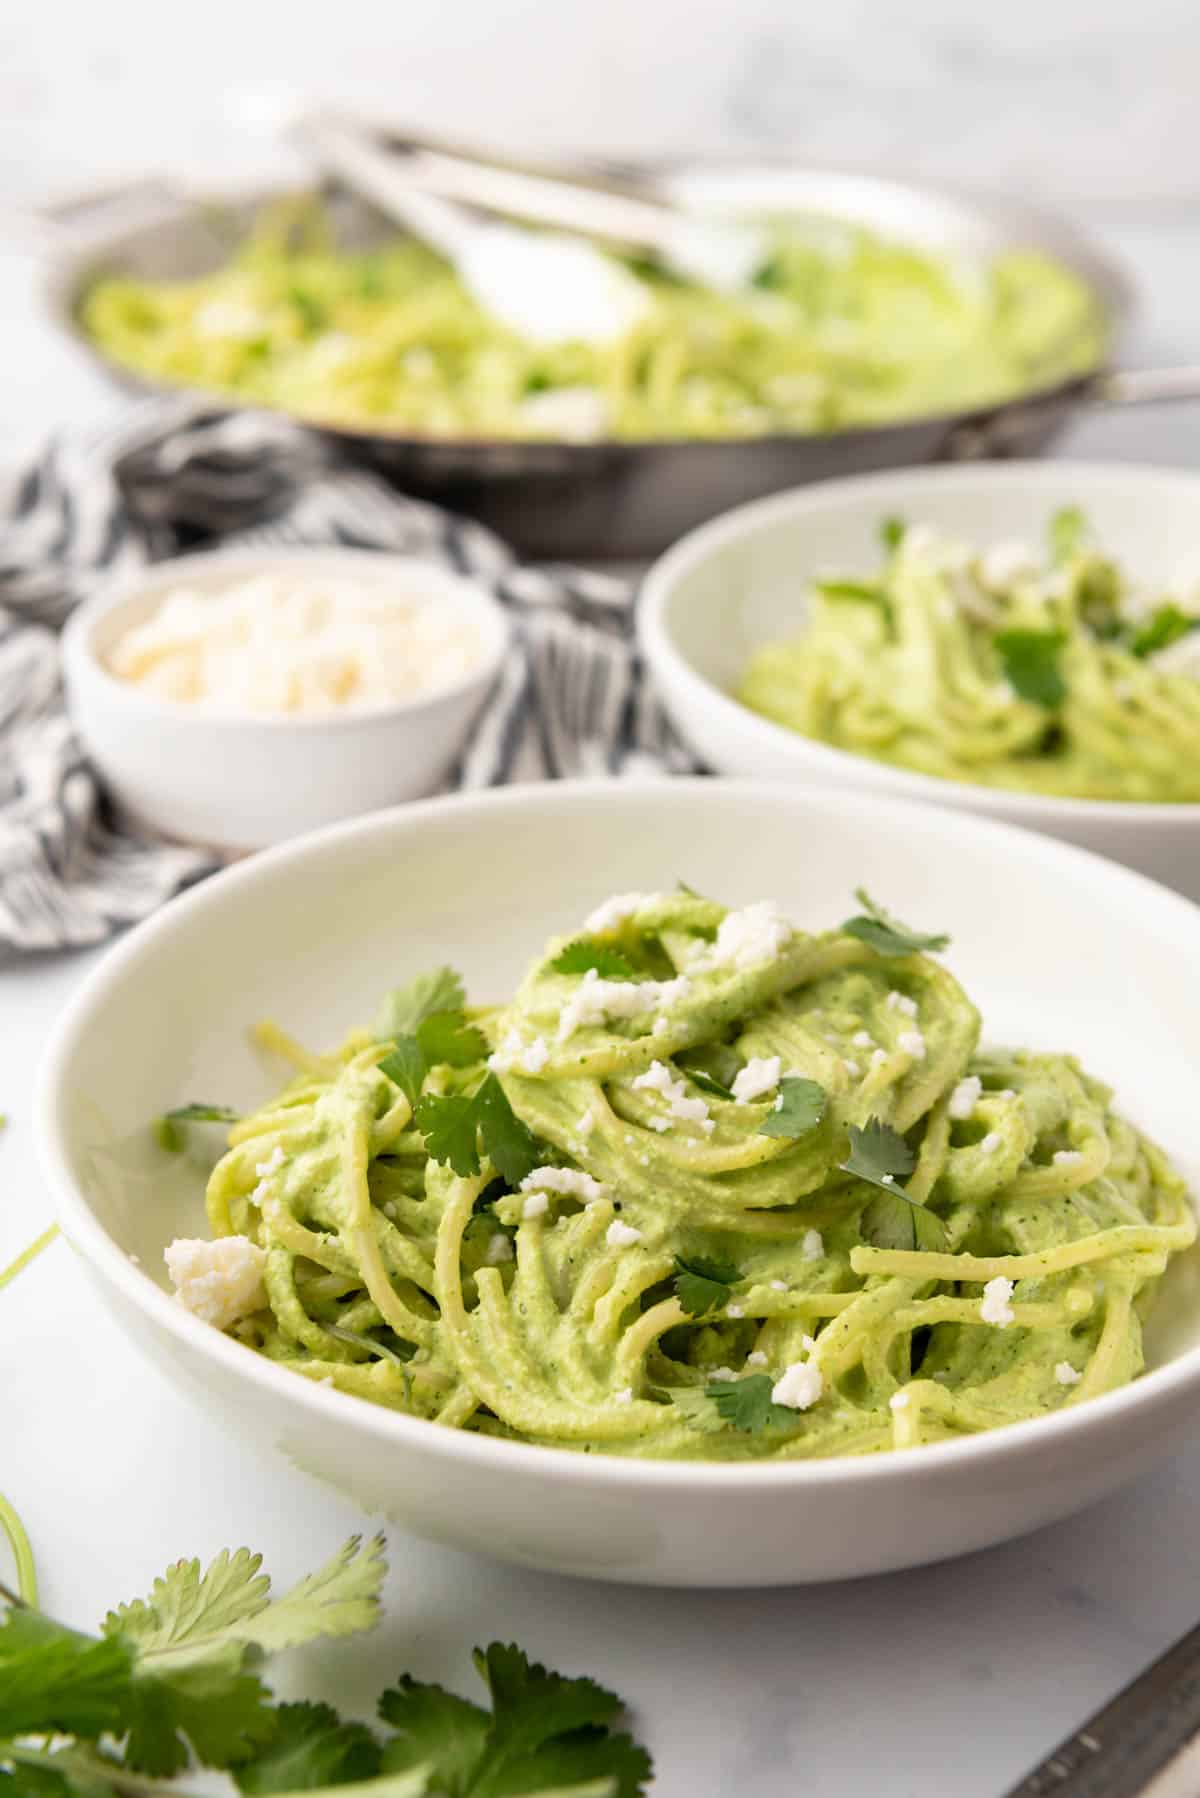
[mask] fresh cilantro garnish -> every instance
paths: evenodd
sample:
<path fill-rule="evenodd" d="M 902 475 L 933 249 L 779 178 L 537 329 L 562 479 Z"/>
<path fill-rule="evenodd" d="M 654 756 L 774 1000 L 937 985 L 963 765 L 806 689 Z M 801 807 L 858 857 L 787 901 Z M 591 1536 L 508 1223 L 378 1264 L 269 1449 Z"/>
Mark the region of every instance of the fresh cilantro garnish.
<path fill-rule="evenodd" d="M 911 1173 L 915 1165 L 914 1153 L 899 1134 L 876 1117 L 871 1117 L 863 1129 L 850 1124 L 848 1131 L 850 1150 L 847 1160 L 839 1165 L 843 1171 L 890 1191 L 896 1190 L 896 1182 Z"/>
<path fill-rule="evenodd" d="M 475 1665 L 491 1696 L 491 1712 L 438 1688 L 405 1678 L 384 1694 L 379 1707 L 381 1718 L 397 1732 L 382 1752 L 383 1773 L 425 1768 L 430 1772 L 429 1790 L 449 1798 L 502 1798 L 507 1795 L 578 1791 L 578 1798 L 639 1798 L 653 1770 L 649 1755 L 627 1735 L 614 1732 L 612 1725 L 623 1709 L 619 1697 L 587 1678 L 567 1678 L 530 1661 L 516 1645 L 494 1643 L 475 1653 Z"/>
<path fill-rule="evenodd" d="M 174 1109 L 162 1115 L 155 1124 L 155 1134 L 160 1146 L 170 1153 L 180 1153 L 185 1145 L 185 1134 L 178 1126 L 189 1123 L 204 1122 L 237 1123 L 240 1113 L 224 1105 L 195 1102 Z"/>
<path fill-rule="evenodd" d="M 880 540 L 885 550 L 893 552 L 900 546 L 907 529 L 906 521 L 895 515 L 882 518 L 879 528 Z"/>
<path fill-rule="evenodd" d="M 307 1702 L 280 1705 L 275 1713 L 275 1728 L 268 1744 L 250 1764 L 233 1769 L 234 1780 L 242 1793 L 257 1795 L 291 1793 L 371 1779 L 378 1774 L 380 1758 L 379 1746 L 369 1727 L 359 1722 L 345 1723 L 329 1704 Z"/>
<path fill-rule="evenodd" d="M 1022 699 L 1052 710 L 1061 704 L 1068 689 L 1059 668 L 1059 656 L 1067 641 L 1066 632 L 1057 629 L 1044 631 L 1025 629 L 1010 629 L 997 634 L 993 640 L 1003 664 L 1005 678 Z"/>
<path fill-rule="evenodd" d="M 769 1374 L 758 1373 L 731 1381 L 714 1381 L 705 1386 L 705 1394 L 714 1404 L 722 1420 L 740 1432 L 756 1434 L 773 1424 L 795 1424 L 796 1414 L 792 1409 L 774 1403 L 772 1396 L 774 1382 Z"/>
<path fill-rule="evenodd" d="M 812 583 L 822 597 L 831 601 L 869 604 L 879 611 L 886 626 L 891 629 L 894 616 L 891 600 L 882 588 L 874 584 L 839 578 L 819 578 Z"/>
<path fill-rule="evenodd" d="M 467 1002 L 461 977 L 446 965 L 417 976 L 405 986 L 391 991 L 384 999 L 374 1026 L 374 1033 L 378 1040 L 414 1034 L 421 1023 L 436 1012 L 460 1012 Z"/>
<path fill-rule="evenodd" d="M 758 1133 L 767 1135 L 794 1138 L 802 1137 L 818 1125 L 825 1115 L 828 1103 L 828 1093 L 817 1081 L 798 1076 L 785 1076 L 780 1083 L 778 1095 Z"/>
<path fill-rule="evenodd" d="M 1185 613 L 1174 604 L 1168 603 L 1159 607 L 1148 620 L 1139 626 L 1129 643 L 1129 652 L 1139 658 L 1144 658 L 1170 646 L 1200 628 L 1200 619 Z"/>
<path fill-rule="evenodd" d="M 1080 508 L 1072 506 L 1059 509 L 1051 517 L 1048 527 L 1048 543 L 1052 562 L 1060 565 L 1068 561 L 1082 548 L 1088 537 L 1088 525 L 1084 514 Z"/>
<path fill-rule="evenodd" d="M 431 1067 L 442 1065 L 457 1067 L 470 1066 L 486 1058 L 488 1045 L 482 1033 L 467 1023 L 461 1010 L 431 1012 L 418 1024 L 414 1035 L 403 1035 L 396 1038 L 393 1049 L 377 1065 L 405 1094 L 415 1111 L 426 1074 Z"/>
<path fill-rule="evenodd" d="M 718 1042 L 682 1051 L 675 1058 L 678 1067 L 701 1089 L 727 1099 L 732 1099 L 732 1086 L 743 1064 L 742 1059 L 732 1047 Z"/>
<path fill-rule="evenodd" d="M 435 1160 L 450 1166 L 460 1177 L 472 1177 L 480 1173 L 479 1141 L 494 1167 L 513 1188 L 543 1159 L 536 1139 L 514 1112 L 498 1079 L 490 1072 L 473 1095 L 424 1096 L 418 1105 L 415 1122 L 424 1135 L 428 1153 Z"/>
<path fill-rule="evenodd" d="M 567 975 L 582 975 L 594 970 L 603 979 L 634 980 L 638 978 L 637 971 L 623 955 L 607 946 L 581 939 L 569 943 L 550 964 L 552 971 Z"/>
<path fill-rule="evenodd" d="M 910 1197 L 900 1181 L 913 1171 L 916 1156 L 900 1135 L 878 1118 L 871 1118 L 862 1130 L 849 1125 L 850 1154 L 840 1166 L 842 1170 L 879 1188 L 881 1194 L 866 1206 L 859 1224 L 864 1239 L 881 1248 L 940 1250 L 947 1244 L 942 1222 L 922 1204 Z"/>
<path fill-rule="evenodd" d="M 733 1100 L 734 1096 L 732 1090 L 702 1068 L 690 1068 L 686 1070 L 688 1079 L 701 1091 L 726 1100 Z"/>
<path fill-rule="evenodd" d="M 888 914 L 884 909 L 873 901 L 863 888 L 857 888 L 854 895 L 864 912 L 848 920 L 841 927 L 845 933 L 867 944 L 883 956 L 898 957 L 918 952 L 940 952 L 949 945 L 950 937 L 944 934 L 922 935 Z"/>
<path fill-rule="evenodd" d="M 691 1316 L 699 1317 L 722 1307 L 728 1300 L 730 1287 L 741 1279 L 741 1270 L 726 1258 L 685 1257 L 675 1256 L 674 1291 L 682 1309 Z"/>

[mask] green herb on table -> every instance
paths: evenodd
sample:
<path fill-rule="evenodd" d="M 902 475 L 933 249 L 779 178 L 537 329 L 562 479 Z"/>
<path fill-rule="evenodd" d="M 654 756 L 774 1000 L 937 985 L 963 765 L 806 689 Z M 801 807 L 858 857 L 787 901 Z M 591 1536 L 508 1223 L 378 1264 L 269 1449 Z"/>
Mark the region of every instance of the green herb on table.
<path fill-rule="evenodd" d="M 950 937 L 945 934 L 920 934 L 890 915 L 870 897 L 863 888 L 857 888 L 854 895 L 863 909 L 862 913 L 847 920 L 841 927 L 845 933 L 863 942 L 884 956 L 900 957 L 919 952 L 940 952 L 950 945 Z"/>

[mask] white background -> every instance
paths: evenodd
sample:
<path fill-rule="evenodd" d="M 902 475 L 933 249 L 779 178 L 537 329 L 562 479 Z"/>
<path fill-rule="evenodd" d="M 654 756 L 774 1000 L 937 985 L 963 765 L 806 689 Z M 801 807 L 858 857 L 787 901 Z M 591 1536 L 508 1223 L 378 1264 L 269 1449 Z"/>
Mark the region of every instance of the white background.
<path fill-rule="evenodd" d="M 236 123 L 235 94 L 287 83 L 421 124 L 531 147 L 570 146 L 609 152 L 772 151 L 971 180 L 1061 203 L 1078 213 L 1141 273 L 1145 309 L 1127 353 L 1134 362 L 1200 360 L 1200 11 L 1191 0 L 1013 0 L 985 7 L 969 0 L 604 0 L 340 0 L 337 5 L 211 0 L 187 9 L 144 0 L 12 0 L 0 13 L 0 455 L 18 453 L 45 430 L 79 425 L 112 400 L 42 323 L 22 210 L 57 192 L 154 165 L 196 181 L 243 174 L 273 158 Z M 631 1697 L 662 1769 L 655 1798 L 703 1798 L 743 1789 L 759 1798 L 992 1797 L 1195 1619 L 1199 1599 L 1191 1573 L 1200 1450 L 1185 1444 L 1179 1460 L 1131 1494 L 1025 1542 L 930 1571 L 803 1593 L 657 1595 L 538 1578 L 394 1537 L 387 1629 L 377 1639 L 319 1650 L 305 1664 L 343 1703 L 363 1702 L 403 1667 L 468 1688 L 471 1643 L 511 1635 L 553 1664 L 601 1675 Z M 248 1541 L 288 1580 L 322 1559 L 362 1520 L 265 1452 L 249 1461 L 114 1333 L 61 1242 L 0 1298 L 0 1483 L 32 1525 L 49 1609 L 80 1625 L 145 1586 L 170 1558 Z M 94 956 L 0 969 L 0 1106 L 13 1121 L 0 1143 L 0 1265 L 42 1227 L 51 1210 L 30 1151 L 31 1071 L 56 1012 Z M 1083 452 L 1194 464 L 1200 459 L 1200 408 L 1086 422 L 1067 445 Z"/>

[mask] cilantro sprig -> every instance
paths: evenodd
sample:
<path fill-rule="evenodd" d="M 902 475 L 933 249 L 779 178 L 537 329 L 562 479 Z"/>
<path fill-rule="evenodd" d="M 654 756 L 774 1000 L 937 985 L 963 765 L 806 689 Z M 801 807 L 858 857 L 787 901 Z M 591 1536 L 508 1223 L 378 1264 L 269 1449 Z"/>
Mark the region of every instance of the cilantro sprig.
<path fill-rule="evenodd" d="M 531 1661 L 516 1645 L 494 1642 L 474 1655 L 490 1701 L 489 1709 L 405 1674 L 384 1692 L 376 1709 L 381 1728 L 342 1719 L 330 1704 L 316 1702 L 277 1704 L 257 1671 L 267 1655 L 326 1637 L 343 1637 L 375 1626 L 385 1568 L 382 1537 L 365 1546 L 353 1537 L 326 1566 L 274 1601 L 258 1555 L 224 1552 L 202 1574 L 198 1561 L 178 1561 L 157 1581 L 149 1597 L 115 1609 L 95 1637 L 64 1627 L 0 1586 L 7 1609 L 0 1627 L 0 1788 L 52 1798 L 114 1798 L 114 1794 L 171 1794 L 168 1780 L 192 1762 L 228 1771 L 242 1794 L 292 1794 L 349 1787 L 384 1798 L 478 1798 L 570 1791 L 582 1798 L 640 1798 L 653 1769 L 647 1752 L 617 1726 L 623 1707 L 620 1698 L 588 1678 L 568 1678 Z"/>
<path fill-rule="evenodd" d="M 821 1122 L 828 1108 L 828 1093 L 818 1082 L 805 1077 L 790 1075 L 781 1080 L 777 1097 L 758 1133 L 773 1136 L 799 1138 L 807 1134 Z"/>
<path fill-rule="evenodd" d="M 859 1223 L 863 1239 L 880 1248 L 938 1250 L 946 1248 L 945 1230 L 940 1220 L 920 1202 L 912 1198 L 901 1183 L 913 1170 L 916 1156 L 901 1136 L 889 1126 L 873 1116 L 864 1127 L 848 1126 L 849 1155 L 839 1166 L 845 1172 L 878 1188 L 880 1194 L 867 1204 Z"/>
<path fill-rule="evenodd" d="M 1060 668 L 1060 655 L 1067 642 L 1066 632 L 1058 628 L 1044 631 L 1014 628 L 997 633 L 993 641 L 1002 663 L 1005 677 L 1018 696 L 1047 710 L 1057 709 L 1066 697 L 1067 685 Z"/>
<path fill-rule="evenodd" d="M 1157 608 L 1150 618 L 1141 624 L 1129 642 L 1129 652 L 1140 660 L 1170 646 L 1200 628 L 1200 618 L 1185 613 L 1173 603 L 1167 603 Z"/>
<path fill-rule="evenodd" d="M 922 934 L 891 916 L 860 887 L 855 889 L 854 896 L 863 908 L 862 913 L 845 921 L 841 927 L 844 933 L 862 941 L 886 957 L 899 957 L 918 952 L 939 952 L 948 947 L 951 939 L 947 934 Z"/>
<path fill-rule="evenodd" d="M 608 946 L 583 939 L 577 939 L 567 945 L 549 965 L 553 971 L 567 975 L 582 975 L 594 970 L 602 979 L 637 980 L 637 971 L 625 956 Z"/>
<path fill-rule="evenodd" d="M 822 597 L 830 601 L 868 604 L 878 610 L 890 631 L 894 621 L 894 611 L 891 600 L 883 587 L 873 583 L 841 578 L 825 577 L 813 581 L 814 588 Z"/>
<path fill-rule="evenodd" d="M 434 1160 L 450 1166 L 460 1177 L 474 1177 L 481 1171 L 480 1146 L 498 1172 L 513 1188 L 544 1159 L 536 1138 L 514 1112 L 498 1079 L 490 1072 L 473 1095 L 425 1095 L 416 1107 L 415 1123 L 424 1136 L 427 1151 Z"/>
<path fill-rule="evenodd" d="M 705 1388 L 705 1395 L 714 1405 L 721 1420 L 741 1433 L 756 1434 L 773 1425 L 796 1424 L 796 1412 L 788 1407 L 777 1405 L 772 1398 L 774 1382 L 769 1374 L 757 1373 L 735 1380 L 710 1382 Z"/>
<path fill-rule="evenodd" d="M 449 966 L 441 966 L 417 976 L 405 986 L 391 991 L 383 1001 L 373 1027 L 375 1036 L 380 1040 L 414 1034 L 425 1019 L 438 1012 L 461 1012 L 467 1003 L 462 978 Z"/>
<path fill-rule="evenodd" d="M 674 1292 L 683 1310 L 690 1316 L 700 1317 L 720 1309 L 728 1302 L 731 1287 L 741 1279 L 741 1270 L 729 1259 L 718 1257 L 687 1257 L 675 1256 Z"/>

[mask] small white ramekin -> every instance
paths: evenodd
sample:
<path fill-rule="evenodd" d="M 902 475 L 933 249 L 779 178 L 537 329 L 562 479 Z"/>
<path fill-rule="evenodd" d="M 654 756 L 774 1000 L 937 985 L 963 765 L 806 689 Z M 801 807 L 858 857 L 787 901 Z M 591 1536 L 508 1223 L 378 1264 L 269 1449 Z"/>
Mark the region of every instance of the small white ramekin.
<path fill-rule="evenodd" d="M 357 549 L 261 550 L 194 555 L 157 563 L 108 586 L 76 611 L 64 632 L 63 653 L 68 702 L 84 748 L 118 806 L 133 822 L 168 836 L 230 852 L 261 848 L 323 825 L 432 793 L 455 761 L 499 671 L 511 634 L 503 609 L 486 587 L 429 561 Z M 454 607 L 474 621 L 483 642 L 479 661 L 462 680 L 401 701 L 313 716 L 216 712 L 166 700 L 116 678 L 105 665 L 105 655 L 123 632 L 146 619 L 172 586 L 216 590 L 238 580 L 291 569 L 308 574 L 382 578 L 398 600 Z"/>

